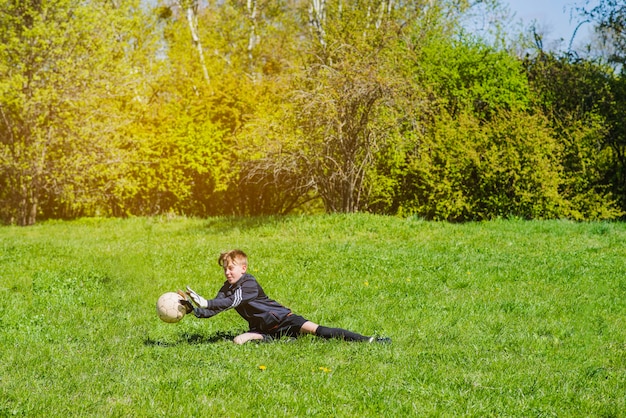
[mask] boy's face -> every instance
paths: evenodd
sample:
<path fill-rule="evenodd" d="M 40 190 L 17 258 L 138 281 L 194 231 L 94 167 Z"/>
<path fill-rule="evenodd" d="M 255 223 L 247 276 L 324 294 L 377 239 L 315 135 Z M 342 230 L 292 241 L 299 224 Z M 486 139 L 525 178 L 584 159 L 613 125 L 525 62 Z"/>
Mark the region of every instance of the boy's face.
<path fill-rule="evenodd" d="M 224 265 L 224 272 L 226 279 L 231 285 L 236 283 L 243 275 L 247 269 L 247 264 L 240 264 L 230 261 Z"/>

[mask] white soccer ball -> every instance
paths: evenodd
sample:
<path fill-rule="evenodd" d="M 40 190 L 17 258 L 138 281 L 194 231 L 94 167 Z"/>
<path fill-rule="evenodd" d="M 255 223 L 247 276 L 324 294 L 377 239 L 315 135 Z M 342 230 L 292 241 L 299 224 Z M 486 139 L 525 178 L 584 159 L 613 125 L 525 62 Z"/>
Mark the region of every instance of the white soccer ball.
<path fill-rule="evenodd" d="M 160 296 L 156 304 L 156 308 L 158 317 L 165 322 L 170 323 L 175 323 L 181 320 L 186 315 L 186 309 L 180 302 L 184 298 L 175 292 L 167 292 Z"/>

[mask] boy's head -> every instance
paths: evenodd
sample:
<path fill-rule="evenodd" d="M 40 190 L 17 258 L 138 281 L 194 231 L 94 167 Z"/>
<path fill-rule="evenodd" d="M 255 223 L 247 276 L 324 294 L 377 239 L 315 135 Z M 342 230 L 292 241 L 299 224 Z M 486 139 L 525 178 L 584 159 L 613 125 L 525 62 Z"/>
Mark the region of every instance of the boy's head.
<path fill-rule="evenodd" d="M 223 268 L 227 281 L 231 284 L 236 283 L 247 270 L 247 255 L 243 251 L 236 249 L 221 253 L 218 259 L 218 264 Z"/>

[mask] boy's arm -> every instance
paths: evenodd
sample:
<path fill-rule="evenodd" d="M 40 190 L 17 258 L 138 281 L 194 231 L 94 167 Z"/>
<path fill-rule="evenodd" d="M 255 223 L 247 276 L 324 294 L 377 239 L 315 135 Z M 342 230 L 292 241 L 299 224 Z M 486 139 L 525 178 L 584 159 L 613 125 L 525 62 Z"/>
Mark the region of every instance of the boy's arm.
<path fill-rule="evenodd" d="M 193 314 L 198 318 L 209 318 L 216 315 L 223 311 L 221 310 L 205 308 L 195 308 Z M 220 299 L 226 296 L 226 284 L 217 292 L 214 299 Z"/>
<path fill-rule="evenodd" d="M 236 289 L 231 295 L 227 296 L 225 292 L 226 285 L 220 290 L 214 299 L 206 300 L 206 307 L 199 307 L 194 310 L 194 314 L 199 318 L 208 318 L 226 310 L 239 306 L 242 302 L 246 302 L 258 296 L 258 289 L 254 281 L 246 281 L 242 286 Z"/>
<path fill-rule="evenodd" d="M 202 307 L 202 305 L 206 305 L 206 299 L 203 298 L 187 286 L 187 291 L 186 293 L 181 290 L 178 290 L 178 294 L 183 298 L 180 302 L 186 309 L 187 314 L 193 312 L 196 317 L 201 318 L 208 318 L 215 315 L 220 312 L 218 311 L 207 309 Z M 224 294 L 221 289 L 215 297 L 219 297 Z M 198 306 L 194 306 L 190 301 L 193 300 Z"/>
<path fill-rule="evenodd" d="M 194 291 L 187 285 L 187 290 L 186 294 L 181 291 L 178 292 L 184 297 L 188 296 L 197 306 L 192 309 L 195 316 L 199 318 L 208 318 L 218 314 L 222 310 L 208 309 L 207 307 L 208 301 Z M 215 297 L 216 298 L 221 298 L 225 297 L 225 291 L 228 285 L 224 284 Z"/>
<path fill-rule="evenodd" d="M 224 292 L 219 292 L 215 299 L 207 300 L 207 307 L 205 308 L 214 310 L 221 311 L 236 307 L 243 303 L 258 297 L 258 288 L 256 284 L 253 280 L 247 280 L 230 295 L 226 296 Z"/>
<path fill-rule="evenodd" d="M 201 308 L 197 307 L 193 310 L 194 315 L 198 318 L 209 318 L 221 312 L 221 310 L 214 310 L 205 308 Z"/>

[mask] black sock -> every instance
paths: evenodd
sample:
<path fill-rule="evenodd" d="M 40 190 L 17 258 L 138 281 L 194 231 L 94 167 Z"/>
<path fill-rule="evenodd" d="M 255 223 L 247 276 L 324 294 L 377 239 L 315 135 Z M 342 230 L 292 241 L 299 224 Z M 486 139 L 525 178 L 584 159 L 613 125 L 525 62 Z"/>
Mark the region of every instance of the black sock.
<path fill-rule="evenodd" d="M 336 328 L 331 328 L 322 326 L 318 326 L 316 333 L 317 336 L 328 339 L 333 338 L 342 339 L 348 341 L 368 341 L 370 337 L 364 336 L 344 329 Z"/>

